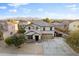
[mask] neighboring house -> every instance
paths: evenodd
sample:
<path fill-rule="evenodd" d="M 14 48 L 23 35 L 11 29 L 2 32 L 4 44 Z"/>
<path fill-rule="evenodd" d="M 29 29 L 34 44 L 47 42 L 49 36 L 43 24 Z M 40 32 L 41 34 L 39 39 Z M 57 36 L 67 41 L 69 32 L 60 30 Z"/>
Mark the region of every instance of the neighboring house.
<path fill-rule="evenodd" d="M 7 29 L 6 25 L 6 21 L 4 20 L 0 20 L 0 40 L 4 39 L 3 36 L 3 32 L 7 30 L 6 27 Z"/>
<path fill-rule="evenodd" d="M 69 31 L 72 31 L 79 30 L 79 21 L 75 21 L 69 24 Z"/>
<path fill-rule="evenodd" d="M 29 21 L 22 23 L 18 24 L 22 27 L 25 28 L 26 31 L 25 34 L 27 40 L 31 40 L 38 41 L 42 39 L 42 40 L 45 39 L 53 39 L 54 35 L 54 26 L 45 22 L 41 20 L 36 20 L 34 21 Z"/>
<path fill-rule="evenodd" d="M 6 27 L 7 29 L 6 25 L 6 21 L 4 20 L 0 20 L 0 31 L 6 31 L 7 30 Z"/>
<path fill-rule="evenodd" d="M 67 35 L 69 31 L 68 32 L 69 24 L 74 21 L 70 20 L 63 20 L 60 22 L 58 22 L 56 21 L 51 24 L 54 25 L 55 29 L 54 36 L 59 37 L 63 37 L 64 35 L 68 36 Z"/>
<path fill-rule="evenodd" d="M 64 20 L 61 22 L 55 22 L 51 24 L 55 26 L 55 28 L 65 29 L 68 29 L 68 27 L 71 21 L 69 20 Z"/>
<path fill-rule="evenodd" d="M 7 31 L 4 31 L 3 34 L 4 39 L 8 37 L 13 35 L 14 34 L 18 31 L 18 25 L 19 21 L 12 20 L 10 21 L 6 21 L 6 25 L 7 29 L 6 27 Z"/>
<path fill-rule="evenodd" d="M 55 26 L 55 28 L 64 28 L 64 24 L 56 22 L 55 22 L 51 24 Z"/>

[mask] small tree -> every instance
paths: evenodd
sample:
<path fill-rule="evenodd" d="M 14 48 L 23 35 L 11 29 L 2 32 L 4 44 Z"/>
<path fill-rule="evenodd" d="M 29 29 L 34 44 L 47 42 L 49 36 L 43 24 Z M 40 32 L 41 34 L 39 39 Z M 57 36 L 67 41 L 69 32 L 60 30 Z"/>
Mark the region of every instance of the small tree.
<path fill-rule="evenodd" d="M 46 18 L 42 20 L 48 23 L 54 22 L 50 19 L 48 18 Z"/>
<path fill-rule="evenodd" d="M 23 34 L 19 34 L 14 36 L 13 44 L 17 47 L 18 47 L 25 42 L 25 38 Z"/>
<path fill-rule="evenodd" d="M 24 28 L 19 28 L 18 33 L 25 33 L 26 32 Z"/>

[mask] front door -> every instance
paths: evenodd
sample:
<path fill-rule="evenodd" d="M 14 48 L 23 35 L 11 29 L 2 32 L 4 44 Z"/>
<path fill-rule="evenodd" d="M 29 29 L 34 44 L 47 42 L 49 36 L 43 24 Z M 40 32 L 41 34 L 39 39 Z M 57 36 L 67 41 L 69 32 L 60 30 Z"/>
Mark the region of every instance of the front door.
<path fill-rule="evenodd" d="M 35 36 L 35 40 L 38 41 L 39 40 L 39 36 Z"/>

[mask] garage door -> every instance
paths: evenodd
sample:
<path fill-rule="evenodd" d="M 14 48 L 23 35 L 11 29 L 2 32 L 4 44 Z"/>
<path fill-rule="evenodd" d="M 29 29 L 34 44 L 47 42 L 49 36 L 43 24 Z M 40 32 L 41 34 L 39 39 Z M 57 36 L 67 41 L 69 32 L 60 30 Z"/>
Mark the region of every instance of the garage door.
<path fill-rule="evenodd" d="M 42 34 L 42 39 L 53 39 L 53 35 L 51 34 Z"/>

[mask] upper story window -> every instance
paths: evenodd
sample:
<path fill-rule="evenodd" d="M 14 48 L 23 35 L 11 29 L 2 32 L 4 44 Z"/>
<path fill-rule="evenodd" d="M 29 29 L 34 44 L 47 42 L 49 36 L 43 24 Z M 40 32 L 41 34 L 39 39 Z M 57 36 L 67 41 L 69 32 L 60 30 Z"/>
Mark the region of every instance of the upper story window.
<path fill-rule="evenodd" d="M 43 31 L 45 31 L 45 27 L 43 27 Z"/>
<path fill-rule="evenodd" d="M 52 27 L 50 27 L 50 31 L 52 31 Z"/>
<path fill-rule="evenodd" d="M 38 27 L 36 27 L 36 30 L 38 30 Z"/>
<path fill-rule="evenodd" d="M 28 27 L 29 31 L 31 28 L 32 27 Z"/>
<path fill-rule="evenodd" d="M 14 34 L 12 33 L 14 32 L 10 32 L 10 35 Z"/>

